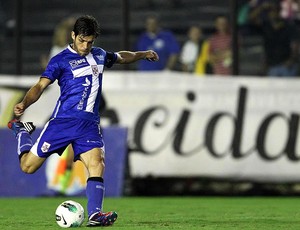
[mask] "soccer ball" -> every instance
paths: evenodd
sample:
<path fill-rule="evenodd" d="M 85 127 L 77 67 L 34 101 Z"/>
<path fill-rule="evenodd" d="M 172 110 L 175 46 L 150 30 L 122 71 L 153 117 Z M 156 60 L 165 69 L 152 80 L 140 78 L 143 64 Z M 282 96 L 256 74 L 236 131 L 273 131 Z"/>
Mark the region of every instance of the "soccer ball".
<path fill-rule="evenodd" d="M 65 201 L 58 206 L 55 213 L 56 217 L 56 221 L 59 226 L 64 228 L 75 227 L 80 227 L 84 220 L 84 208 L 77 202 L 70 200 L 67 201 Z"/>

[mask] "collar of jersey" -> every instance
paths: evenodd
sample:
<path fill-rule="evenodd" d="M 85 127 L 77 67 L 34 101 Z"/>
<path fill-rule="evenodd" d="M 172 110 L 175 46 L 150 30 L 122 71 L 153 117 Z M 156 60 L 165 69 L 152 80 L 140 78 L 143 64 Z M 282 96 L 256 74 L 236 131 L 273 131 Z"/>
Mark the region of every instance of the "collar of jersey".
<path fill-rule="evenodd" d="M 68 45 L 68 50 L 73 53 L 77 54 L 77 53 L 71 46 L 71 44 Z"/>

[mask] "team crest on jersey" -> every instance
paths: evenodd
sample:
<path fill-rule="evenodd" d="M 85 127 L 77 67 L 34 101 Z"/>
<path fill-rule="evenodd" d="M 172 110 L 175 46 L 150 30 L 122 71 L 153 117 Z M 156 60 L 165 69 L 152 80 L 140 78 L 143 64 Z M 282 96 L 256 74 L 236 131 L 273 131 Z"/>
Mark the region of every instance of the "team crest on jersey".
<path fill-rule="evenodd" d="M 86 63 L 86 61 L 83 57 L 82 59 L 74 60 L 69 61 L 70 66 L 71 64 L 72 69 L 74 69 L 81 65 Z"/>
<path fill-rule="evenodd" d="M 46 142 L 44 142 L 41 148 L 42 152 L 44 153 L 48 152 L 51 145 L 50 143 Z"/>
<path fill-rule="evenodd" d="M 99 71 L 97 65 L 93 65 L 91 66 L 92 70 L 94 76 L 98 76 L 99 75 Z"/>

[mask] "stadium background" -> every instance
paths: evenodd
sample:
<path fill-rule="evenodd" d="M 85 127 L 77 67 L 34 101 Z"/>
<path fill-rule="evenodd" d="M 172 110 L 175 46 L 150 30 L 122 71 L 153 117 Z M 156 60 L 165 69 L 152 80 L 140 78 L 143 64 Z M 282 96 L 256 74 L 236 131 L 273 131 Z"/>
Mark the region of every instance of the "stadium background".
<path fill-rule="evenodd" d="M 0 55 L 0 73 L 5 76 L 23 77 L 41 74 L 40 59 L 41 55 L 49 52 L 51 45 L 53 29 L 60 20 L 71 15 L 92 14 L 100 21 L 102 32 L 97 44 L 108 50 L 115 51 L 123 49 L 131 49 L 138 36 L 144 29 L 144 20 L 146 16 L 154 13 L 159 15 L 162 27 L 172 30 L 181 44 L 185 41 L 188 25 L 197 24 L 204 30 L 204 34 L 208 36 L 213 32 L 215 16 L 225 15 L 231 18 L 236 15 L 237 9 L 246 1 L 200 0 L 178 0 L 160 1 L 154 0 L 126 1 L 112 0 L 108 1 L 76 0 L 65 1 L 51 0 L 46 2 L 29 0 L 24 1 L 20 0 L 11 1 L 7 0 L 1 0 L 1 40 L 0 47 L 2 51 Z M 281 183 L 265 183 L 249 181 L 235 181 L 193 176 L 189 177 L 165 177 L 161 176 L 141 178 L 132 178 L 126 169 L 124 173 L 125 181 L 123 189 L 125 195 L 294 195 L 299 193 L 297 181 Z M 262 61 L 263 57 L 263 50 L 261 37 L 257 34 L 251 34 L 244 37 L 242 45 L 239 50 L 239 68 L 238 75 L 243 76 L 260 78 L 263 71 Z M 135 66 L 131 65 L 125 70 L 120 67 L 114 68 L 120 71 L 135 70 Z"/>
<path fill-rule="evenodd" d="M 96 16 L 100 23 L 102 32 L 101 37 L 98 41 L 98 45 L 100 44 L 108 50 L 115 51 L 128 48 L 132 49 L 137 38 L 144 29 L 145 19 L 148 15 L 155 14 L 159 16 L 161 26 L 174 32 L 178 41 L 182 44 L 187 39 L 186 35 L 190 25 L 199 25 L 203 30 L 205 37 L 209 36 L 214 30 L 214 20 L 219 15 L 223 15 L 231 19 L 233 13 L 237 14 L 238 9 L 247 1 L 245 0 L 240 1 L 230 0 L 223 1 L 219 0 L 212 1 L 206 0 L 168 0 L 164 1 L 152 0 L 142 0 L 138 1 L 122 0 L 100 1 L 91 1 L 87 2 L 83 0 L 69 1 L 65 1 L 51 0 L 46 2 L 42 2 L 33 0 L 24 1 L 18 0 L 11 1 L 7 0 L 2 0 L 0 4 L 1 10 L 1 35 L 5 42 L 1 42 L 1 48 L 2 52 L 0 58 L 1 61 L 0 72 L 12 74 L 40 74 L 41 70 L 40 63 L 40 55 L 48 53 L 51 46 L 53 31 L 56 25 L 64 18 L 80 14 L 91 14 Z M 242 38 L 244 39 L 239 53 L 239 73 L 249 75 L 260 75 L 263 70 L 257 63 L 261 63 L 263 53 L 261 37 L 257 34 L 250 34 Z M 134 64 L 128 68 L 135 69 Z"/>

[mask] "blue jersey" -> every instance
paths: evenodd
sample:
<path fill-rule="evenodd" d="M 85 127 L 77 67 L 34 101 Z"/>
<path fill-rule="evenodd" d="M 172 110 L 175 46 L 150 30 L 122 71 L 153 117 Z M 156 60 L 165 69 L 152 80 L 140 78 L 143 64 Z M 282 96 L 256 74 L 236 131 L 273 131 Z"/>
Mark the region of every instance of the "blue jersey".
<path fill-rule="evenodd" d="M 154 71 L 161 70 L 165 69 L 166 66 L 170 55 L 174 54 L 178 54 L 180 51 L 180 47 L 176 40 L 176 39 L 172 33 L 168 31 L 160 31 L 157 35 L 153 36 L 148 33 L 147 32 L 142 34 L 137 43 L 136 48 L 138 50 L 148 50 L 150 49 L 156 51 L 160 59 L 156 62 L 150 62 L 146 60 L 140 60 L 138 63 L 138 69 L 142 71 Z"/>
<path fill-rule="evenodd" d="M 42 76 L 48 78 L 53 82 L 57 80 L 60 87 L 60 95 L 51 118 L 77 118 L 100 122 L 99 113 L 99 108 L 102 86 L 102 75 L 105 67 L 111 67 L 117 59 L 117 54 L 108 52 L 100 48 L 93 47 L 88 55 L 84 56 L 81 56 L 74 51 L 69 45 L 66 49 L 52 58 Z"/>

